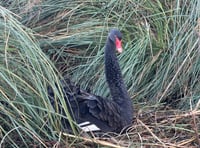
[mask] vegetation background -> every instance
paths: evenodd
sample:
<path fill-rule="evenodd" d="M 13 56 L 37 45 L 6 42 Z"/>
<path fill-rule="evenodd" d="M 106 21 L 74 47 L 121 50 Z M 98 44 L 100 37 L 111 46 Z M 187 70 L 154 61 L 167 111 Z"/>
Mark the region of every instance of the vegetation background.
<path fill-rule="evenodd" d="M 199 117 L 200 91 L 200 0 L 194 0 L 91 0 L 0 0 L 0 147 L 124 147 L 197 147 L 200 143 L 199 137 L 200 131 Z M 52 107 L 48 98 L 47 87 L 51 86 L 66 112 L 68 114 L 61 90 L 62 85 L 55 86 L 61 77 L 66 75 L 83 88 L 90 89 L 94 93 L 105 97 L 109 96 L 108 86 L 105 81 L 103 57 L 104 45 L 109 28 L 119 28 L 123 34 L 123 44 L 124 52 L 118 56 L 124 79 L 135 108 L 135 121 L 131 129 L 125 134 L 114 135 L 108 139 L 100 140 L 93 138 L 71 135 L 66 133 L 62 134 L 62 126 L 59 119 L 62 115 L 58 114 Z"/>

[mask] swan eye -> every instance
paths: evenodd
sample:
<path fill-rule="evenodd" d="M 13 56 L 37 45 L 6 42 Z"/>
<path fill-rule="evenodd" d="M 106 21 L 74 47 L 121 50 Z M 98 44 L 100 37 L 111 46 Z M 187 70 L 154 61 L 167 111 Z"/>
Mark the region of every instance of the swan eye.
<path fill-rule="evenodd" d="M 120 53 L 122 53 L 123 49 L 122 48 L 122 44 L 121 46 L 122 42 L 118 37 L 116 37 L 115 42 L 116 46 L 116 50 Z"/>

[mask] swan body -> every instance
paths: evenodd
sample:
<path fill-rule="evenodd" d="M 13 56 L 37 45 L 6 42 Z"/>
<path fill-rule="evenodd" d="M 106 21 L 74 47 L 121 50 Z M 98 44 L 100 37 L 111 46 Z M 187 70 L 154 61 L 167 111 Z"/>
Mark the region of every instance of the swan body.
<path fill-rule="evenodd" d="M 84 90 L 80 89 L 80 87 L 75 85 L 68 79 L 62 80 L 62 85 L 65 96 L 66 104 L 73 119 L 77 124 L 79 128 L 86 132 L 121 132 L 121 130 L 131 125 L 133 118 L 133 109 L 131 100 L 128 94 L 127 89 L 122 78 L 122 74 L 121 73 L 120 68 L 116 54 L 116 50 L 121 53 L 122 49 L 121 45 L 122 35 L 118 29 L 112 29 L 108 35 L 105 47 L 105 70 L 106 80 L 110 89 L 110 94 L 111 92 L 112 99 L 107 99 L 100 96 L 95 95 Z M 54 94 L 51 88 L 49 88 L 48 93 L 51 100 L 52 104 L 54 104 Z M 67 119 L 62 119 L 62 122 L 68 130 L 70 127 Z"/>

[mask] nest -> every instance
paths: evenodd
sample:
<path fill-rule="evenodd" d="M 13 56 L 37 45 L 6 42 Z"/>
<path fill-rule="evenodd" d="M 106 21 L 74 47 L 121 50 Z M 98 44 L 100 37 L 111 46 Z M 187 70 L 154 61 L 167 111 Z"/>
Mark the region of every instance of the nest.
<path fill-rule="evenodd" d="M 122 134 L 114 135 L 112 132 L 111 134 L 107 133 L 106 136 L 107 138 L 92 137 L 82 136 L 76 136 L 65 133 L 63 133 L 63 136 L 74 139 L 76 142 L 76 147 L 91 147 L 100 146 L 116 148 L 139 147 L 164 147 L 177 148 L 194 147 L 198 147 L 200 144 L 199 133 L 200 125 L 199 123 L 200 111 L 196 110 L 193 110 L 189 112 L 171 109 L 162 108 L 157 111 L 153 110 L 147 112 L 143 111 L 139 113 L 134 122 L 132 127 L 130 127 L 126 133 Z"/>

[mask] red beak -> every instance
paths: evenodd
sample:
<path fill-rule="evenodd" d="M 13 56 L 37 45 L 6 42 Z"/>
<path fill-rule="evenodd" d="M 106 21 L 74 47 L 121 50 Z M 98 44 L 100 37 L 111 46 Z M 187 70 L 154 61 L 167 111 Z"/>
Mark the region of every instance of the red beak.
<path fill-rule="evenodd" d="M 116 43 L 115 41 L 116 46 L 116 50 L 120 53 L 122 53 L 123 49 L 122 48 L 122 44 L 121 46 L 122 43 L 123 42 L 116 37 Z"/>

